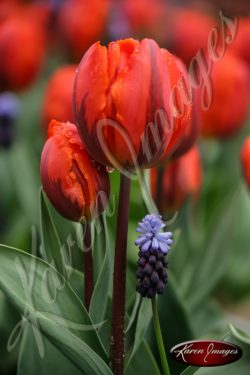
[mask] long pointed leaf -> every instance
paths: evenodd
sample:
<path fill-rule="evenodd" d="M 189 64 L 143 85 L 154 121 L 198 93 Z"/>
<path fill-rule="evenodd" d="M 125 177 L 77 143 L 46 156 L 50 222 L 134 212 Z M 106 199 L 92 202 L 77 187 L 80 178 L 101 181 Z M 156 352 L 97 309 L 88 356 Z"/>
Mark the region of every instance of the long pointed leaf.
<path fill-rule="evenodd" d="M 23 315 L 23 318 L 16 330 L 22 330 L 26 319 L 32 324 L 34 336 L 38 347 L 43 350 L 43 334 L 66 356 L 85 374 L 105 374 L 109 375 L 112 373 L 104 361 L 108 361 L 105 351 L 90 317 L 79 299 L 61 275 L 52 267 L 47 263 L 40 259 L 16 249 L 2 245 L 0 245 L 0 288 Z"/>

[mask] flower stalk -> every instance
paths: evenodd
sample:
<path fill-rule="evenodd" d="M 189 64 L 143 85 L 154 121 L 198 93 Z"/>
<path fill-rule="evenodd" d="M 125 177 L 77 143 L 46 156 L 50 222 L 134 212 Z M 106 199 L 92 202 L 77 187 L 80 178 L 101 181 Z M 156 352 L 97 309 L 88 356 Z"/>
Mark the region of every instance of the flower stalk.
<path fill-rule="evenodd" d="M 159 317 L 157 308 L 156 297 L 151 298 L 152 307 L 153 319 L 154 330 L 158 348 L 163 372 L 164 375 L 170 375 L 170 372 L 167 359 L 162 336 L 160 325 Z"/>
<path fill-rule="evenodd" d="M 116 234 L 115 256 L 114 263 L 113 290 L 112 322 L 112 326 L 110 344 L 110 358 L 112 371 L 116 375 L 122 375 L 123 373 L 125 352 L 125 330 L 124 330 L 125 314 L 126 278 L 127 243 L 129 208 L 131 180 L 125 176 L 121 174 L 120 179 L 120 184 L 119 201 Z"/>

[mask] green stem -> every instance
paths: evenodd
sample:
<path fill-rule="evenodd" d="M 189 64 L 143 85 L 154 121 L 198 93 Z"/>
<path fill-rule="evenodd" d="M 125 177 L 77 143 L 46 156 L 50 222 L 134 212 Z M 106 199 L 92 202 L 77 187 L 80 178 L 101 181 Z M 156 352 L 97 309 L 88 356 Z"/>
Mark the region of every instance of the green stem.
<path fill-rule="evenodd" d="M 157 344 L 161 361 L 163 372 L 164 375 L 170 375 L 170 372 L 166 355 L 164 345 L 161 331 L 159 318 L 156 301 L 156 297 L 152 298 L 152 306 L 153 318 L 153 322 L 155 333 Z"/>

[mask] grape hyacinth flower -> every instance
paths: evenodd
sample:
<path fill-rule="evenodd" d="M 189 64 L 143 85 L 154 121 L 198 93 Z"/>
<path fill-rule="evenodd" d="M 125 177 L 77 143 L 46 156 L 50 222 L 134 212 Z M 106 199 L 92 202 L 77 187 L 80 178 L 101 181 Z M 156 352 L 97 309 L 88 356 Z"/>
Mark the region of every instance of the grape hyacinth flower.
<path fill-rule="evenodd" d="M 0 94 L 0 147 L 5 149 L 9 149 L 13 142 L 15 138 L 15 123 L 20 113 L 21 108 L 20 103 L 16 95 L 9 92 L 5 92 Z"/>
<path fill-rule="evenodd" d="M 165 286 L 168 280 L 167 269 L 168 263 L 166 257 L 173 241 L 171 232 L 162 232 L 162 230 L 165 226 L 160 215 L 156 214 L 149 215 L 146 215 L 144 219 L 138 225 L 137 232 L 141 233 L 135 242 L 135 243 L 140 249 L 139 253 L 138 268 L 136 273 L 137 281 L 137 285 L 136 290 L 144 297 L 151 298 L 155 297 L 156 293 L 163 294 Z"/>

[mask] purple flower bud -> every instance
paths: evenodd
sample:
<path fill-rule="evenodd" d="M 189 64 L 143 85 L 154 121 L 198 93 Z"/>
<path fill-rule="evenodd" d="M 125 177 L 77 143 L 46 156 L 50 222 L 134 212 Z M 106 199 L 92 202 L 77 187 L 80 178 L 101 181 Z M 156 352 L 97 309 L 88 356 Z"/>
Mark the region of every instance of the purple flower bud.
<path fill-rule="evenodd" d="M 161 232 L 165 225 L 164 225 L 160 215 L 147 215 L 139 224 L 137 230 L 140 234 L 135 243 L 139 248 L 139 259 L 137 263 L 139 267 L 136 273 L 137 283 L 136 290 L 140 293 L 142 297 L 152 298 L 157 294 L 163 294 L 168 277 L 167 268 L 168 263 L 166 257 L 167 254 L 173 241 L 171 232 Z"/>
<path fill-rule="evenodd" d="M 164 255 L 168 253 L 171 245 L 173 241 L 171 232 L 161 232 L 165 225 L 162 220 L 161 216 L 157 214 L 152 214 L 150 215 L 146 215 L 144 219 L 138 224 L 137 232 L 141 233 L 135 242 L 136 245 L 139 246 L 141 251 L 144 252 L 156 250 L 160 250 Z"/>
<path fill-rule="evenodd" d="M 166 257 L 167 254 L 173 241 L 171 232 L 161 232 L 165 225 L 164 225 L 160 215 L 148 215 L 138 224 L 137 232 L 141 233 L 135 242 L 136 245 L 139 246 L 139 259 L 137 263 L 139 267 L 136 273 L 137 282 L 136 291 L 142 295 L 142 297 L 153 298 L 156 293 L 163 294 L 164 288 L 168 280 L 167 267 L 168 263 Z"/>
<path fill-rule="evenodd" d="M 10 147 L 15 137 L 15 122 L 20 112 L 20 104 L 17 96 L 8 92 L 0 94 L 0 146 L 6 149 Z"/>

